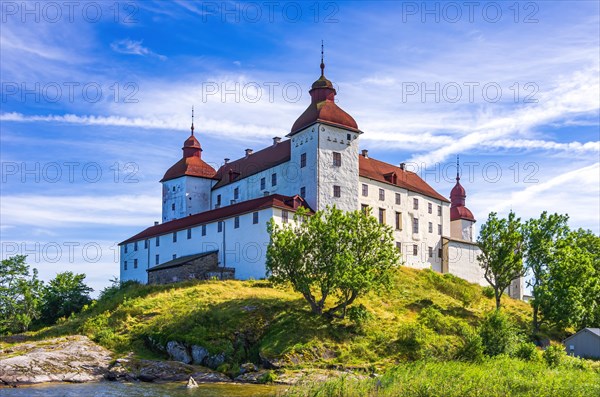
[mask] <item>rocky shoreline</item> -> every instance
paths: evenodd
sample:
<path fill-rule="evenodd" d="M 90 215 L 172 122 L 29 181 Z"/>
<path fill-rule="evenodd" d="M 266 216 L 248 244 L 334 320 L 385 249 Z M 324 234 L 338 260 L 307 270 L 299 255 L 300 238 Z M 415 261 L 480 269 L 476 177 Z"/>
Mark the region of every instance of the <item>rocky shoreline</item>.
<path fill-rule="evenodd" d="M 114 359 L 111 352 L 93 342 L 84 336 L 68 336 L 47 340 L 17 344 L 0 350 L 0 387 L 12 387 L 53 382 L 77 383 L 107 381 L 142 382 L 153 382 L 157 383 L 187 381 L 192 377 L 197 383 L 229 382 L 242 383 L 261 383 L 269 369 L 260 369 L 255 365 L 250 363 L 242 365 L 241 373 L 233 379 L 222 373 L 201 365 L 193 365 L 201 355 L 203 363 L 215 364 L 212 357 L 207 354 L 198 354 L 198 348 L 190 360 L 184 357 L 185 362 L 169 360 L 148 360 L 129 357 Z M 315 369 L 308 372 L 303 370 L 277 370 L 276 384 L 293 384 L 303 381 L 323 381 L 333 376 L 347 375 L 361 377 L 344 371 Z M 170 347 L 177 346 L 172 342 Z"/>

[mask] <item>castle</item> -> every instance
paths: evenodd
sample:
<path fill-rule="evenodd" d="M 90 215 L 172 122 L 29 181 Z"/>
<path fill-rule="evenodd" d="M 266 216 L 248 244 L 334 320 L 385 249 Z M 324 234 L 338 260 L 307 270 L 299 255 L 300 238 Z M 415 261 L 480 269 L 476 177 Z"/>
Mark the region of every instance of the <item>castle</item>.
<path fill-rule="evenodd" d="M 456 183 L 450 194 L 450 201 L 435 190 L 416 174 L 405 169 L 404 164 L 392 165 L 370 157 L 367 150 L 359 151 L 359 138 L 363 133 L 353 118 L 335 103 L 336 90 L 324 74 L 325 65 L 321 59 L 321 74 L 309 91 L 312 102 L 294 123 L 285 141 L 276 136 L 270 146 L 258 151 L 247 149 L 244 157 L 226 162 L 216 170 L 202 159 L 202 148 L 194 132 L 193 116 L 190 136 L 184 141 L 182 158 L 166 171 L 162 179 L 162 222 L 150 227 L 120 243 L 120 279 L 147 282 L 173 282 L 191 278 L 225 277 L 242 279 L 265 278 L 266 251 L 269 241 L 266 223 L 272 219 L 279 224 L 290 222 L 296 209 L 303 207 L 316 211 L 332 206 L 348 211 L 369 208 L 378 221 L 392 226 L 397 247 L 405 265 L 420 268 L 430 268 L 441 273 L 450 273 L 475 283 L 487 285 L 477 259 L 479 250 L 473 239 L 474 216 L 466 206 L 466 194 L 457 171 Z M 516 298 L 522 298 L 522 280 L 516 280 L 507 293 Z"/>

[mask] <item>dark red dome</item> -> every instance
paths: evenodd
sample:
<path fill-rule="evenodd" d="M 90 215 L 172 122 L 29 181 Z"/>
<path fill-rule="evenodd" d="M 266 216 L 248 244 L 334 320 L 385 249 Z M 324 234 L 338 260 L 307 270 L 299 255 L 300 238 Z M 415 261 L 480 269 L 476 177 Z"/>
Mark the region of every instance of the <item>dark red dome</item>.
<path fill-rule="evenodd" d="M 183 176 L 190 176 L 208 178 L 214 178 L 216 174 L 216 170 L 201 159 L 201 145 L 192 132 L 192 134 L 185 140 L 183 148 L 183 158 L 169 168 L 162 178 L 161 182 L 177 178 Z"/>
<path fill-rule="evenodd" d="M 462 219 L 469 220 L 474 222 L 476 221 L 471 211 L 465 206 L 466 202 L 466 192 L 464 188 L 460 183 L 460 178 L 457 174 L 456 184 L 451 191 L 450 196 L 451 201 L 450 216 L 451 221 Z"/>

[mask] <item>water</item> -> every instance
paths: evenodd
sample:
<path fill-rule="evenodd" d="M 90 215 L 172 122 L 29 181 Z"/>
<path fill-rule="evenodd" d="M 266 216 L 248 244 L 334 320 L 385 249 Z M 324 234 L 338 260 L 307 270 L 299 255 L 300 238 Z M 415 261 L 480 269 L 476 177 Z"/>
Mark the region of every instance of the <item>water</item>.
<path fill-rule="evenodd" d="M 15 388 L 0 388 L 0 397 L 251 397 L 265 397 L 278 396 L 276 395 L 285 388 L 274 386 L 247 384 L 228 384 L 224 383 L 200 384 L 198 388 L 187 389 L 183 383 L 154 384 L 144 383 L 99 382 L 101 383 L 69 384 L 64 383 L 56 384 L 48 384 L 40 386 L 31 386 Z"/>

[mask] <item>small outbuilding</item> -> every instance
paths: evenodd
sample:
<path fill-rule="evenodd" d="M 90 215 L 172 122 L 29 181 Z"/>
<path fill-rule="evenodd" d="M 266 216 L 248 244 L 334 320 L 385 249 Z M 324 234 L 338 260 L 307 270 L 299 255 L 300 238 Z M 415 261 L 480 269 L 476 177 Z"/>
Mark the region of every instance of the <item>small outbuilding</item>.
<path fill-rule="evenodd" d="M 235 269 L 231 268 L 221 267 L 218 264 L 218 251 L 212 251 L 203 253 L 181 257 L 147 269 L 148 275 L 148 284 L 164 284 L 196 279 L 203 280 L 207 280 L 212 278 L 221 279 L 233 279 L 235 276 Z"/>
<path fill-rule="evenodd" d="M 600 359 L 600 328 L 589 328 L 589 327 L 581 330 L 562 341 L 565 346 L 567 354 L 584 358 L 589 358 Z"/>

